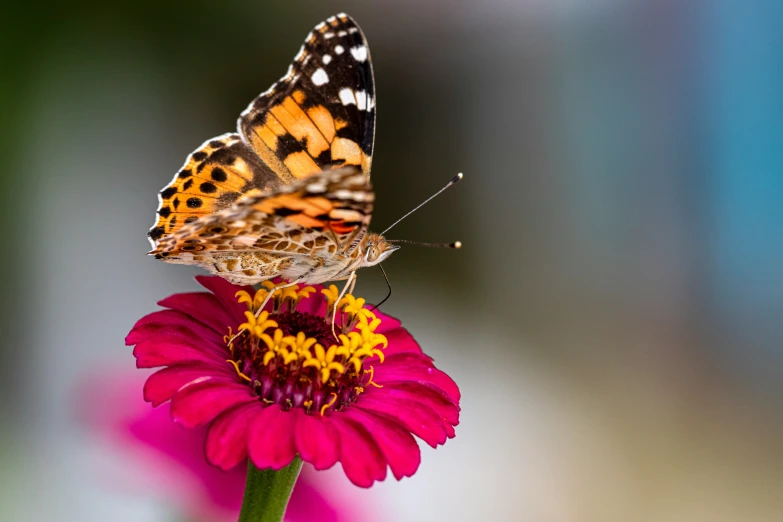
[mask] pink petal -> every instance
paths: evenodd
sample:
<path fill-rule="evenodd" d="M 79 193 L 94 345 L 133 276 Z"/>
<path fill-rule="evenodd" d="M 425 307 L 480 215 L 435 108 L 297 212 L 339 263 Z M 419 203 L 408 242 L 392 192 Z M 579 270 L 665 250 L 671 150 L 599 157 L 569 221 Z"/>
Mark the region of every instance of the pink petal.
<path fill-rule="evenodd" d="M 340 440 L 340 461 L 347 477 L 356 485 L 362 487 L 369 487 L 376 481 L 384 480 L 386 473 L 386 467 L 387 463 L 382 451 L 375 442 L 370 434 L 362 425 L 340 413 L 334 413 L 327 418 L 333 424 L 339 434 Z"/>
<path fill-rule="evenodd" d="M 226 356 L 222 356 L 219 351 L 207 344 L 196 345 L 181 338 L 168 335 L 161 335 L 141 342 L 134 347 L 133 355 L 137 358 L 137 368 L 151 368 L 170 365 L 199 362 L 222 366 L 225 362 Z"/>
<path fill-rule="evenodd" d="M 222 343 L 222 336 L 210 328 L 182 313 L 174 310 L 161 310 L 146 315 L 136 323 L 126 338 L 126 345 L 133 345 L 160 333 L 175 332 L 180 332 L 191 338 L 195 337 L 207 339 L 212 342 Z"/>
<path fill-rule="evenodd" d="M 247 309 L 246 305 L 237 301 L 236 293 L 240 291 L 246 291 L 251 297 L 256 292 L 252 286 L 242 286 L 234 285 L 219 276 L 205 276 L 201 275 L 196 277 L 197 282 L 214 294 L 238 325 L 245 321 L 244 313 Z"/>
<path fill-rule="evenodd" d="M 247 438 L 249 426 L 263 410 L 262 404 L 255 402 L 241 405 L 224 412 L 211 423 L 205 445 L 205 454 L 210 463 L 224 470 L 229 470 L 241 463 L 247 458 L 247 451 L 248 443 Z"/>
<path fill-rule="evenodd" d="M 229 326 L 236 327 L 237 325 L 235 321 L 223 307 L 221 302 L 212 294 L 204 292 L 196 292 L 194 293 L 185 293 L 173 295 L 158 302 L 160 306 L 179 311 L 208 326 L 221 335 L 227 334 Z"/>
<path fill-rule="evenodd" d="M 265 407 L 261 414 L 257 415 L 248 433 L 248 449 L 250 457 L 256 467 L 260 469 L 270 468 L 278 470 L 290 464 L 296 454 L 296 447 L 294 439 L 294 434 L 298 417 L 301 413 L 301 409 L 295 408 L 289 411 L 282 411 L 278 404 Z"/>
<path fill-rule="evenodd" d="M 443 422 L 440 416 L 430 408 L 414 400 L 388 399 L 371 396 L 365 392 L 353 407 L 372 413 L 381 414 L 398 423 L 432 447 L 444 444 L 449 437 L 450 426 Z"/>
<path fill-rule="evenodd" d="M 369 388 L 364 395 L 381 397 L 385 400 L 404 400 L 415 401 L 432 409 L 445 421 L 452 425 L 457 425 L 459 421 L 459 408 L 442 389 L 425 382 L 396 382 L 387 384 L 382 388 Z"/>
<path fill-rule="evenodd" d="M 336 463 L 339 457 L 339 438 L 337 432 L 325 416 L 302 414 L 299 419 L 296 426 L 295 439 L 297 449 L 302 459 L 312 464 L 318 470 L 328 469 Z"/>
<path fill-rule="evenodd" d="M 200 382 L 195 381 L 179 390 L 173 397 L 171 409 L 172 419 L 188 428 L 199 426 L 211 421 L 222 412 L 237 405 L 258 401 L 257 397 L 253 396 L 247 386 L 235 383 L 229 383 L 222 380 L 207 380 Z"/>
<path fill-rule="evenodd" d="M 144 384 L 144 399 L 155 407 L 167 401 L 183 386 L 197 379 L 207 376 L 212 376 L 212 380 L 220 379 L 229 382 L 237 382 L 236 372 L 226 363 L 225 371 L 214 367 L 201 364 L 191 364 L 168 367 L 160 370 L 151 375 Z"/>
<path fill-rule="evenodd" d="M 382 332 L 388 340 L 388 346 L 384 350 L 384 355 L 389 356 L 398 353 L 414 353 L 421 354 L 422 352 L 421 348 L 408 331 L 403 328 L 397 328 Z M 380 332 L 381 328 L 378 329 Z"/>
<path fill-rule="evenodd" d="M 421 461 L 420 450 L 415 440 L 408 430 L 387 418 L 354 408 L 350 408 L 344 412 L 345 416 L 362 424 L 372 436 L 382 451 L 397 481 L 406 476 L 412 476 L 418 468 Z"/>
<path fill-rule="evenodd" d="M 384 363 L 373 365 L 374 371 L 374 382 L 381 384 L 399 381 L 424 381 L 436 386 L 446 392 L 454 403 L 458 403 L 460 398 L 460 392 L 455 382 L 445 373 L 434 367 L 430 358 L 420 354 L 406 353 L 398 353 L 386 357 Z M 365 368 L 370 367 L 365 364 Z"/>

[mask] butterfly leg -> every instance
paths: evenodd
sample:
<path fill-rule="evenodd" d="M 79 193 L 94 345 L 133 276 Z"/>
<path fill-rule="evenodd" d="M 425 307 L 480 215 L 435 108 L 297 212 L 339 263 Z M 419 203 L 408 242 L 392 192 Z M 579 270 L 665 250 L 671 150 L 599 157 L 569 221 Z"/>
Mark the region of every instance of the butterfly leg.
<path fill-rule="evenodd" d="M 356 278 L 356 272 L 354 271 L 350 273 L 347 281 L 337 299 L 335 302 L 333 309 L 332 326 L 332 333 L 336 340 L 339 340 L 336 334 L 335 330 L 335 326 L 336 316 L 339 304 L 341 300 L 345 295 L 350 286 L 351 292 L 355 284 Z"/>

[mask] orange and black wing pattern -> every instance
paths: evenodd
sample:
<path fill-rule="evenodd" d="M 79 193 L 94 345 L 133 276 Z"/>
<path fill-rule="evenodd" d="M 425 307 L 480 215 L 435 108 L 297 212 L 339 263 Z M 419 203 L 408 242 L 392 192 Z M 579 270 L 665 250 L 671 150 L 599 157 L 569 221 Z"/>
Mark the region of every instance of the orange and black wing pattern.
<path fill-rule="evenodd" d="M 308 36 L 286 75 L 251 103 L 238 119 L 238 133 L 230 133 L 208 140 L 188 157 L 186 163 L 159 195 L 158 216 L 148 235 L 153 248 L 151 255 L 161 254 L 161 240 L 187 225 L 229 207 L 243 196 L 273 193 L 279 188 L 320 172 L 342 167 L 355 167 L 368 178 L 372 156 L 375 120 L 375 99 L 373 75 L 367 43 L 357 24 L 344 13 L 318 24 Z"/>
<path fill-rule="evenodd" d="M 301 179 L 324 170 L 346 166 L 356 166 L 369 177 L 372 157 L 375 122 L 375 96 L 373 74 L 367 41 L 355 21 L 343 13 L 318 24 L 308 36 L 286 75 L 266 92 L 257 97 L 240 116 L 237 129 L 251 148 L 284 179 Z"/>
<path fill-rule="evenodd" d="M 173 233 L 162 238 L 154 252 L 158 258 L 172 262 L 209 265 L 217 254 L 223 252 L 263 252 L 274 254 L 314 256 L 319 252 L 326 255 L 339 253 L 363 238 L 369 226 L 374 204 L 374 194 L 368 178 L 355 166 L 320 173 L 294 184 L 281 187 L 272 194 L 245 195 L 229 207 L 185 225 Z"/>
<path fill-rule="evenodd" d="M 283 184 L 275 172 L 260 160 L 254 152 L 247 147 L 238 134 L 230 133 L 209 140 L 191 154 L 170 183 L 160 191 L 156 223 L 148 233 L 152 246 L 156 249 L 161 238 L 204 216 L 214 213 L 229 206 L 242 196 L 247 194 L 269 192 Z"/>

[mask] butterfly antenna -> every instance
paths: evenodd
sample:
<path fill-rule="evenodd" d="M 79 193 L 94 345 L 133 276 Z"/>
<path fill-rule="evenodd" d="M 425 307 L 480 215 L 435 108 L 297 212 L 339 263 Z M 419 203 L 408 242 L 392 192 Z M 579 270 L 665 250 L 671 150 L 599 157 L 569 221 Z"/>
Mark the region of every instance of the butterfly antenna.
<path fill-rule="evenodd" d="M 385 298 L 379 303 L 371 308 L 370 311 L 374 311 L 389 299 L 392 293 L 392 289 L 389 280 L 385 271 L 380 263 L 378 265 L 383 274 L 387 284 L 388 292 Z"/>
<path fill-rule="evenodd" d="M 388 243 L 402 243 L 415 245 L 420 246 L 432 247 L 441 248 L 448 248 L 459 249 L 463 247 L 461 241 L 456 241 L 448 244 L 444 243 L 432 243 L 422 242 L 407 240 L 387 240 Z"/>
<path fill-rule="evenodd" d="M 447 189 L 463 179 L 463 174 L 459 173 L 453 178 L 445 186 L 416 207 L 412 210 L 407 213 L 382 232 L 381 235 L 384 235 L 395 226 L 402 221 Z"/>

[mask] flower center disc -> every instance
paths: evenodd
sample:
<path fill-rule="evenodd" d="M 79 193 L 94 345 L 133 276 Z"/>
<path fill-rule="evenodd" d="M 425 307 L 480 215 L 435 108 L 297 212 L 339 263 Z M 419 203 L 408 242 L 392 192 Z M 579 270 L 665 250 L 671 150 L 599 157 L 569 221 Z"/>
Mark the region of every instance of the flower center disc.
<path fill-rule="evenodd" d="M 240 333 L 236 336 L 229 335 L 225 338 L 230 358 L 226 361 L 236 368 L 238 376 L 247 382 L 259 399 L 269 404 L 279 404 L 283 409 L 302 408 L 308 413 L 324 415 L 329 410 L 340 411 L 355 400 L 368 385 L 379 386 L 372 381 L 374 371 L 372 366 L 364 368 L 365 358 L 377 356 L 381 364 L 384 358 L 383 349 L 389 344 L 384 336 L 375 332 L 381 321 L 371 311 L 364 308 L 365 301 L 349 294 L 339 300 L 333 334 L 331 318 L 338 296 L 335 284 L 321 291 L 328 302 L 324 316 L 296 310 L 301 301 L 310 298 L 315 289 L 309 286 L 301 289 L 298 285 L 278 289 L 272 282 L 265 282 L 252 298 L 246 291 L 237 292 L 238 302 L 247 304 L 246 322 L 239 326 Z M 259 310 L 271 291 L 273 313 Z"/>

